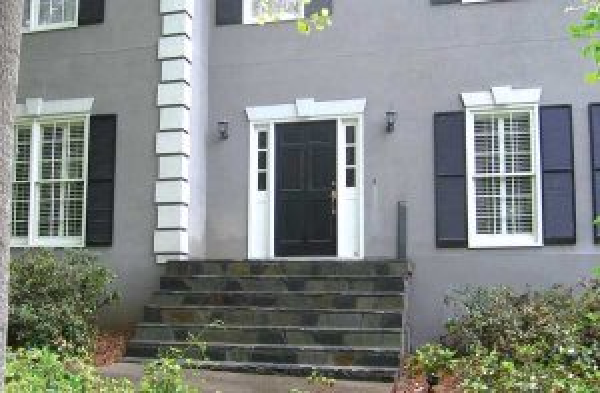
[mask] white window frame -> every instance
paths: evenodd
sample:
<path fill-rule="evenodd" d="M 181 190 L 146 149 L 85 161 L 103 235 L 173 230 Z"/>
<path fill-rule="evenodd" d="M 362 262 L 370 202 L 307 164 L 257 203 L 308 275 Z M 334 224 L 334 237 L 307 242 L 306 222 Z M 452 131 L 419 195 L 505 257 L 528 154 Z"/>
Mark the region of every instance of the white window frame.
<path fill-rule="evenodd" d="M 466 154 L 467 182 L 468 248 L 499 248 L 522 247 L 536 247 L 543 246 L 542 178 L 539 117 L 539 103 L 541 96 L 541 89 L 514 89 L 508 85 L 501 87 L 494 87 L 489 91 L 465 93 L 461 94 L 466 110 Z M 476 207 L 474 125 L 475 116 L 479 114 L 502 114 L 510 112 L 528 112 L 530 116 L 530 121 L 532 144 L 532 166 L 534 183 L 532 187 L 533 197 L 533 229 L 532 234 L 477 234 L 476 229 Z"/>
<path fill-rule="evenodd" d="M 28 34 L 26 33 L 31 33 L 55 30 L 68 29 L 75 28 L 78 26 L 79 8 L 79 0 L 75 0 L 75 7 L 74 20 L 67 22 L 55 23 L 40 25 L 39 22 L 39 16 L 40 0 L 23 0 L 30 3 L 30 10 L 29 27 L 22 26 L 22 32 Z"/>
<path fill-rule="evenodd" d="M 253 11 L 253 0 L 243 0 L 243 24 L 248 24 L 250 25 L 255 24 L 259 24 L 259 20 L 254 16 Z M 304 4 L 303 0 L 298 0 L 299 4 L 298 3 L 299 10 L 297 14 L 291 13 L 284 13 L 277 15 L 277 19 L 271 22 L 290 21 L 294 21 L 303 18 L 304 14 Z"/>
<path fill-rule="evenodd" d="M 29 225 L 27 238 L 11 238 L 10 247 L 63 247 L 78 248 L 85 247 L 87 202 L 88 170 L 89 135 L 90 125 L 90 113 L 94 98 L 51 101 L 44 101 L 39 98 L 25 100 L 25 104 L 17 105 L 17 119 L 14 126 L 31 126 L 30 165 L 30 174 Z M 42 237 L 38 236 L 39 226 L 39 217 L 37 192 L 39 181 L 39 162 L 41 155 L 40 149 L 41 145 L 41 126 L 47 122 L 68 121 L 76 121 L 83 120 L 84 128 L 84 133 L 83 180 L 82 231 L 81 237 Z"/>

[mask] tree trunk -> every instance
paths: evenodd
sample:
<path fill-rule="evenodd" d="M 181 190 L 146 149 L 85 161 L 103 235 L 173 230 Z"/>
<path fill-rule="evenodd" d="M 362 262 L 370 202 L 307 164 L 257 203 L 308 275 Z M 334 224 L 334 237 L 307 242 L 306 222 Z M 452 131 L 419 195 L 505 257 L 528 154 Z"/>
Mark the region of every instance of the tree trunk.
<path fill-rule="evenodd" d="M 0 392 L 4 392 L 4 382 L 6 362 L 6 345 L 8 318 L 8 294 L 9 272 L 10 246 L 11 176 L 12 148 L 12 126 L 16 104 L 16 98 L 21 35 L 21 24 L 23 8 L 23 0 L 0 0 Z"/>

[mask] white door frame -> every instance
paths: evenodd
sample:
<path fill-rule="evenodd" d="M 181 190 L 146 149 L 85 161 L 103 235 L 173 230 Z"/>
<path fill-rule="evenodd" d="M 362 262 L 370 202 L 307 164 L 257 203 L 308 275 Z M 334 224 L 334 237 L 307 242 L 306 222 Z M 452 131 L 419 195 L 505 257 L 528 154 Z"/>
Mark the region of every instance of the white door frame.
<path fill-rule="evenodd" d="M 246 112 L 250 123 L 250 132 L 248 222 L 248 259 L 275 258 L 275 125 L 280 123 L 331 120 L 337 120 L 337 165 L 336 185 L 338 185 L 337 228 L 337 258 L 350 259 L 364 258 L 364 111 L 367 103 L 365 99 L 337 101 L 316 102 L 312 99 L 303 99 L 291 104 L 246 108 Z M 346 169 L 350 169 L 346 164 L 346 147 L 353 147 L 355 152 L 355 187 L 346 187 Z M 259 133 L 264 133 L 267 138 L 267 149 L 261 149 L 261 153 L 267 156 L 267 169 L 258 169 L 258 158 L 259 154 L 258 143 Z M 346 127 L 354 127 L 355 143 L 349 146 L 346 140 Z M 260 172 L 266 179 L 266 189 L 260 190 L 258 182 Z"/>

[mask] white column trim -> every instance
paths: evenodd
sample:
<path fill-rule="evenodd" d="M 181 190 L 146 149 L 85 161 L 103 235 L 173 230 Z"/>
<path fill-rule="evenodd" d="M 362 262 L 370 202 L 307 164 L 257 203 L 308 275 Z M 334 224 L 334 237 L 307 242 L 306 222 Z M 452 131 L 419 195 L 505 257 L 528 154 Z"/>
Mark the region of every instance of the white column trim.
<path fill-rule="evenodd" d="M 161 67 L 160 80 L 157 87 L 156 105 L 159 113 L 159 129 L 157 130 L 155 151 L 158 161 L 158 171 L 156 175 L 155 200 L 157 207 L 157 226 L 154 232 L 154 251 L 157 263 L 164 263 L 173 260 L 187 259 L 189 252 L 189 205 L 191 197 L 189 178 L 189 157 L 191 153 L 190 143 L 192 96 L 191 78 L 192 70 L 191 65 L 193 45 L 192 40 L 194 0 L 159 0 L 162 23 L 161 36 L 158 41 L 158 57 Z"/>

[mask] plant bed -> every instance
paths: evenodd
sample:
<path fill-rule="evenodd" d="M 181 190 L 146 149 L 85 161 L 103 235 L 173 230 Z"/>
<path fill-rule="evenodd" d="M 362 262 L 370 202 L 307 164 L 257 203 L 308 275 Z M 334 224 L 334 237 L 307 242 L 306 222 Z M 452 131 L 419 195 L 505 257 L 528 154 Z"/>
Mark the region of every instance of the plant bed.
<path fill-rule="evenodd" d="M 121 361 L 125 354 L 127 342 L 133 335 L 133 329 L 123 329 L 121 330 L 101 330 L 97 335 L 94 345 L 93 363 L 97 366 L 106 366 Z"/>

